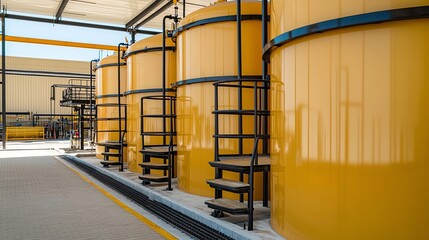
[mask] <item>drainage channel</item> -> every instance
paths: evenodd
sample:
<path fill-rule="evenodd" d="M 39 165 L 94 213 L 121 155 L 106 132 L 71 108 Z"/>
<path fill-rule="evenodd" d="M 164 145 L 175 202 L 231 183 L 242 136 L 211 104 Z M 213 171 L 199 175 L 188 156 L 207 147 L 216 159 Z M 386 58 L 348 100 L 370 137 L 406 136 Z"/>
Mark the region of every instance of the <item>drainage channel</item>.
<path fill-rule="evenodd" d="M 198 239 L 223 239 L 228 240 L 232 239 L 224 234 L 175 210 L 159 202 L 151 200 L 147 196 L 116 180 L 99 172 L 88 166 L 77 161 L 73 161 L 69 156 L 63 154 L 62 158 L 71 163 L 106 185 L 124 195 L 142 207 L 174 226 L 188 234 Z"/>

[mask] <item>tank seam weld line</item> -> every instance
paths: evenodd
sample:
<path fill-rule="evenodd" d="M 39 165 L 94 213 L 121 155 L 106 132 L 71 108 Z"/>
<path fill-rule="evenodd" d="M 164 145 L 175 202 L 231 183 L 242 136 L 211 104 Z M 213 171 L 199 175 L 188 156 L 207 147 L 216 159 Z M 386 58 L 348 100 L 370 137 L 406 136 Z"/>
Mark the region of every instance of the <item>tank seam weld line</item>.
<path fill-rule="evenodd" d="M 165 238 L 169 240 L 176 240 L 177 238 L 150 220 L 131 208 L 114 196 L 92 181 L 84 175 L 75 169 L 71 167 L 62 161 L 58 161 L 60 162 L 82 179 L 90 185 L 102 193 L 106 197 L 112 201 L 120 207 L 125 211 L 132 215 L 139 220 L 145 224 L 153 230 Z"/>

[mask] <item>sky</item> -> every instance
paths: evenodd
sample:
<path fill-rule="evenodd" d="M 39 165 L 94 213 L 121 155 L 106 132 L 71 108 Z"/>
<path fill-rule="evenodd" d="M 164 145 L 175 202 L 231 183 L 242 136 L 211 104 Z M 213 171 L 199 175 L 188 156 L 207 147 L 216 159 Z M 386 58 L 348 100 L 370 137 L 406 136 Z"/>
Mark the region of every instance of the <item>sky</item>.
<path fill-rule="evenodd" d="M 117 46 L 119 42 L 124 42 L 126 38 L 131 39 L 130 35 L 125 32 L 70 26 L 58 24 L 52 24 L 26 21 L 10 19 L 6 19 L 6 28 L 5 33 L 9 36 L 15 36 L 35 38 L 77 42 L 101 44 Z M 88 61 L 105 57 L 113 54 L 113 51 L 102 51 L 94 49 L 54 46 L 48 45 L 10 42 L 6 42 L 6 56 L 13 56 L 39 58 Z M 135 39 L 138 40 L 148 37 L 147 35 L 137 34 Z M 0 51 L 1 56 L 1 48 Z"/>

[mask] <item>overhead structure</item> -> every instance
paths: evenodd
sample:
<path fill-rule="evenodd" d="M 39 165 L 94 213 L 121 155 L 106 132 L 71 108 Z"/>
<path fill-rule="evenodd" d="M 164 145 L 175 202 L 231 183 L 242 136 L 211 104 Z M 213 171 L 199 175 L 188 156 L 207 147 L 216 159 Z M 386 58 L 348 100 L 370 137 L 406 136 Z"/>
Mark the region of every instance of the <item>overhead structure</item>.
<path fill-rule="evenodd" d="M 139 23 L 134 27 L 137 28 L 138 28 L 142 26 L 153 19 L 157 16 L 158 16 L 172 6 L 173 2 L 172 1 L 168 1 L 160 8 L 156 11 L 154 12 L 150 15 L 145 18 Z"/>
<path fill-rule="evenodd" d="M 69 1 L 70 0 L 62 0 L 62 1 L 59 7 L 55 16 L 55 20 L 58 21 L 61 17 L 64 10 L 66 6 Z"/>
<path fill-rule="evenodd" d="M 145 8 L 144 8 L 142 12 L 141 12 L 127 23 L 126 24 L 126 28 L 130 28 L 131 27 L 141 19 L 148 14 L 153 10 L 164 1 L 162 0 L 155 0 Z M 171 2 L 170 0 L 169 2 Z"/>
<path fill-rule="evenodd" d="M 24 20 L 39 21 L 44 21 L 52 23 L 74 25 L 79 25 L 87 27 L 97 27 L 120 31 L 126 31 L 142 27 L 154 29 L 161 29 L 162 23 L 162 16 L 174 13 L 174 9 L 166 6 L 172 6 L 173 0 L 142 0 L 138 1 L 132 0 L 125 0 L 121 1 L 113 0 L 63 0 L 59 1 L 47 0 L 34 1 L 14 0 L 9 0 L 4 3 L 8 13 L 6 17 Z M 185 4 L 186 13 L 190 13 L 201 8 L 211 5 L 216 0 L 196 0 L 188 1 L 180 0 L 178 3 L 179 12 L 183 12 L 184 2 Z M 149 34 L 155 34 L 159 32 L 143 32 L 139 29 L 138 33 Z M 28 14 L 41 16 L 40 17 L 28 16 Z"/>

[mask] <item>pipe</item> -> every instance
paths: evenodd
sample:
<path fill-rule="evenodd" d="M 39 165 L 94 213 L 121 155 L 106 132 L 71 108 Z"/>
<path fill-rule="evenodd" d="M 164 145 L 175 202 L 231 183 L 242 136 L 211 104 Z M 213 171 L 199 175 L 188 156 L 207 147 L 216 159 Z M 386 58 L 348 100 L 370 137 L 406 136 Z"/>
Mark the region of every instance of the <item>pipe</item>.
<path fill-rule="evenodd" d="M 90 61 L 90 138 L 90 142 L 91 144 L 93 140 L 92 136 L 93 122 L 93 86 L 93 64 L 94 62 L 98 62 L 98 59 L 94 59 Z"/>
<path fill-rule="evenodd" d="M 119 141 L 121 144 L 121 146 L 119 150 L 120 155 L 119 159 L 121 163 L 119 171 L 123 171 L 123 143 L 122 126 L 122 122 L 121 115 L 122 117 L 121 109 L 122 111 L 121 100 L 121 94 L 120 90 L 121 84 L 120 85 L 121 77 L 120 70 L 121 64 L 120 66 L 121 52 L 121 46 L 129 47 L 127 43 L 119 43 L 118 46 L 117 53 L 118 57 L 117 58 L 117 67 L 118 67 L 117 71 L 118 81 L 117 79 L 118 95 L 118 122 L 119 134 L 118 132 L 119 137 Z"/>
<path fill-rule="evenodd" d="M 84 105 L 81 105 L 80 112 L 79 110 L 80 114 L 79 120 L 80 119 L 79 125 L 80 129 L 79 131 L 80 137 L 79 135 L 80 139 L 80 149 L 83 150 L 84 150 Z"/>
<path fill-rule="evenodd" d="M 185 18 L 186 14 L 186 10 L 185 12 L 186 6 L 186 0 L 183 0 L 183 18 Z"/>
<path fill-rule="evenodd" d="M 136 38 L 136 33 L 135 29 L 132 29 L 131 32 L 131 44 L 134 44 L 136 40 L 136 39 L 135 36 Z"/>
<path fill-rule="evenodd" d="M 79 22 L 62 20 L 58 20 L 55 24 L 60 24 L 73 26 L 91 28 L 102 29 L 107 30 L 118 31 L 127 32 L 128 29 L 125 27 L 120 27 L 108 25 L 93 24 L 91 23 Z M 46 23 L 51 24 L 53 23 L 52 19 L 48 18 L 44 18 L 29 16 L 13 14 L 6 14 L 6 18 L 19 20 L 30 21 Z M 136 33 L 150 35 L 156 35 L 160 33 L 156 31 L 144 30 L 136 30 Z"/>
<path fill-rule="evenodd" d="M 116 46 L 107 45 L 101 44 L 88 43 L 78 42 L 65 41 L 57 40 L 46 39 L 36 38 L 25 37 L 15 36 L 5 36 L 6 41 L 11 42 L 29 43 L 36 44 L 48 45 L 59 46 L 71 47 L 80 48 L 96 49 L 101 50 L 109 50 L 114 51 L 116 50 Z"/>
<path fill-rule="evenodd" d="M 166 28 L 166 19 L 177 19 L 177 17 L 171 15 L 167 15 L 163 17 L 162 28 L 162 35 L 163 33 L 162 42 L 162 89 L 163 103 L 162 101 L 163 107 L 163 114 L 165 117 L 166 113 L 165 101 L 166 91 L 166 38 L 165 34 Z M 163 145 L 166 145 L 166 138 L 165 134 L 166 130 L 166 118 L 163 118 L 163 134 L 164 132 L 163 139 Z"/>
<path fill-rule="evenodd" d="M 2 145 L 3 149 L 6 149 L 6 71 L 2 71 Z M 2 70 L 6 70 L 6 59 L 5 54 L 6 56 L 5 36 L 5 8 L 3 5 L 2 20 Z"/>
<path fill-rule="evenodd" d="M 236 2 L 237 20 L 236 18 L 237 24 L 237 68 L 238 66 L 237 72 L 237 76 L 238 80 L 242 80 L 242 42 L 241 23 L 242 19 L 241 12 L 241 0 L 237 0 Z M 240 113 L 240 115 L 238 115 L 238 125 L 239 135 L 243 135 L 243 128 L 242 123 L 243 117 Z M 238 109 L 242 111 L 242 89 L 238 87 Z M 239 153 L 241 156 L 243 153 L 243 138 L 240 138 L 238 143 Z M 239 84 L 242 85 L 241 81 Z"/>
<path fill-rule="evenodd" d="M 267 0 L 262 0 L 262 50 L 264 47 L 268 42 L 268 5 Z M 265 81 L 263 84 L 262 97 L 262 110 L 264 111 L 268 110 L 268 85 Z M 262 135 L 268 135 L 268 116 L 264 115 L 261 117 L 263 118 L 262 127 Z M 262 67 L 262 79 L 264 80 L 268 80 L 267 76 L 268 74 L 268 64 L 266 60 L 263 60 Z M 268 154 L 269 151 L 268 146 L 268 138 L 264 138 L 262 144 L 262 150 L 264 154 Z M 264 205 L 265 207 L 265 203 L 264 201 Z"/>

